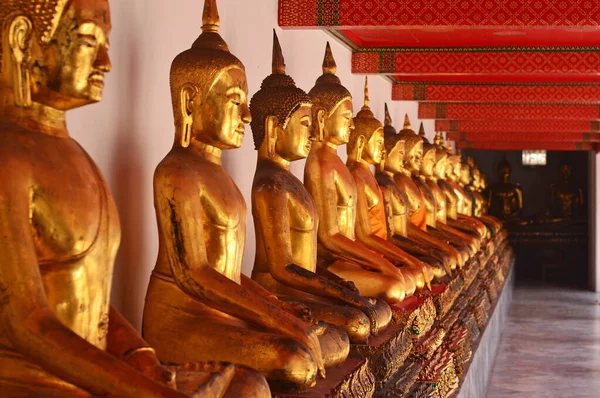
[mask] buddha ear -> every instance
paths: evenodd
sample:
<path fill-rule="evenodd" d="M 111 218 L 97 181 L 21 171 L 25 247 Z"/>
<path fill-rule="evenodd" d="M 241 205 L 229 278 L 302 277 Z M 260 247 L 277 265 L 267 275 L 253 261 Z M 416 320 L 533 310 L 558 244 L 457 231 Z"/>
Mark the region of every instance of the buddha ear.
<path fill-rule="evenodd" d="M 267 153 L 270 158 L 275 157 L 277 137 L 277 133 L 279 122 L 277 116 L 268 116 L 266 120 L 265 127 L 265 139 L 267 147 Z"/>
<path fill-rule="evenodd" d="M 317 134 L 317 141 L 322 142 L 324 139 L 325 118 L 325 110 L 320 108 L 317 112 L 317 124 L 316 128 L 318 129 Z"/>
<path fill-rule="evenodd" d="M 188 147 L 191 141 L 193 118 L 194 99 L 197 94 L 197 89 L 193 84 L 186 83 L 182 88 L 180 92 L 180 109 L 179 109 L 181 120 L 181 126 L 178 135 L 180 145 L 184 148 Z"/>
<path fill-rule="evenodd" d="M 31 107 L 31 82 L 29 66 L 29 62 L 31 57 L 30 50 L 30 46 L 32 27 L 31 21 L 27 18 L 23 16 L 17 16 L 11 23 L 9 30 L 8 39 L 12 61 L 12 70 L 15 99 L 15 105 L 21 107 Z"/>
<path fill-rule="evenodd" d="M 359 135 L 357 138 L 356 144 L 357 154 L 357 159 L 359 162 L 362 158 L 362 155 L 364 148 L 366 140 L 364 135 Z"/>

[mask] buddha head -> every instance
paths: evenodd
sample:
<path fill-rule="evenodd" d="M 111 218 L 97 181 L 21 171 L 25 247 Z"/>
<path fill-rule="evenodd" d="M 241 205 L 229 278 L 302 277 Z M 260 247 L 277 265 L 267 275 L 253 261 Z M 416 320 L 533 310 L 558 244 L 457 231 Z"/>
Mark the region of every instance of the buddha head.
<path fill-rule="evenodd" d="M 559 168 L 561 177 L 562 177 L 563 181 L 563 182 L 568 183 L 570 180 L 573 172 L 573 168 L 571 164 L 567 163 L 562 163 Z"/>
<path fill-rule="evenodd" d="M 511 164 L 510 164 L 506 158 L 505 156 L 499 165 L 497 170 L 501 181 L 505 184 L 509 183 L 512 170 Z"/>
<path fill-rule="evenodd" d="M 419 174 L 421 168 L 423 153 L 423 139 L 415 133 L 412 129 L 408 115 L 405 115 L 405 119 L 403 129 L 398 134 L 401 139 L 405 141 L 405 151 L 404 166 L 411 174 L 415 176 Z"/>
<path fill-rule="evenodd" d="M 351 130 L 350 137 L 347 147 L 348 157 L 358 161 L 364 161 L 370 164 L 379 164 L 383 161 L 384 149 L 384 135 L 383 126 L 380 121 L 376 119 L 369 106 L 368 81 L 365 77 L 364 100 L 364 104 L 354 119 L 354 124 L 355 128 Z"/>
<path fill-rule="evenodd" d="M 384 170 L 394 174 L 401 173 L 404 169 L 405 145 L 405 141 L 397 134 L 395 129 L 392 125 L 392 120 L 386 103 L 385 106 L 384 140 L 385 153 L 384 160 Z"/>
<path fill-rule="evenodd" d="M 472 178 L 472 169 L 467 159 L 460 163 L 460 169 L 459 180 L 460 184 L 466 186 L 471 184 Z"/>
<path fill-rule="evenodd" d="M 322 68 L 323 73 L 317 80 L 314 87 L 310 90 L 309 94 L 313 102 L 313 124 L 316 131 L 316 140 L 321 141 L 328 142 L 334 145 L 342 145 L 348 143 L 350 138 L 350 134 L 354 128 L 352 97 L 350 93 L 341 83 L 340 79 L 335 75 L 337 68 L 329 43 L 327 43 L 325 55 Z"/>
<path fill-rule="evenodd" d="M 302 90 L 296 87 L 294 80 L 289 76 L 285 74 L 285 62 L 278 38 L 274 30 L 273 43 L 272 74 L 263 80 L 261 88 L 253 97 L 250 104 L 250 109 L 253 116 L 251 124 L 255 147 L 260 153 L 272 158 L 277 155 L 288 161 L 292 161 L 308 157 L 312 138 L 312 115 L 311 111 L 312 103 L 309 95 Z"/>
<path fill-rule="evenodd" d="M 172 63 L 170 73 L 170 84 L 176 131 L 176 145 L 186 147 L 195 141 L 222 149 L 239 148 L 243 141 L 245 125 L 251 121 L 247 98 L 248 89 L 245 69 L 240 60 L 230 53 L 227 45 L 218 32 L 220 22 L 215 0 L 205 0 L 203 19 L 202 32 L 189 49 L 177 55 Z"/>
<path fill-rule="evenodd" d="M 448 163 L 448 154 L 447 150 L 443 147 L 444 140 L 442 134 L 439 132 L 437 132 L 434 138 L 435 154 L 435 161 L 433 169 L 433 177 L 439 180 L 442 180 L 446 178 L 446 170 Z"/>
<path fill-rule="evenodd" d="M 0 64 L 1 76 L 0 87 L 9 89 L 5 92 L 11 92 L 16 106 L 26 108 L 30 107 L 35 103 L 61 110 L 71 109 L 101 100 L 104 83 L 104 74 L 108 72 L 111 66 L 108 54 L 108 38 L 111 28 L 108 0 L 4 0 L 0 12 L 0 20 L 3 26 L 0 44 Z"/>

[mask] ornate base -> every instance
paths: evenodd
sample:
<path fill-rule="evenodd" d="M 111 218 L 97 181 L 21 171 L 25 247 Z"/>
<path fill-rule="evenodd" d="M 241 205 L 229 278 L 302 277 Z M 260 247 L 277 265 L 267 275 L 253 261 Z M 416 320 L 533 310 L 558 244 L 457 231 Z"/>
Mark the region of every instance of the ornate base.
<path fill-rule="evenodd" d="M 368 398 L 372 397 L 375 391 L 375 380 L 371 372 L 371 367 L 366 359 L 349 358 L 344 363 L 333 368 L 327 369 L 327 376 L 325 380 L 318 380 L 317 385 L 308 391 L 304 392 L 281 393 L 276 391 L 276 388 L 272 388 L 273 397 L 280 398 L 347 398 L 364 397 Z"/>
<path fill-rule="evenodd" d="M 377 336 L 371 337 L 367 344 L 351 344 L 351 357 L 368 359 L 371 371 L 375 379 L 376 388 L 381 388 L 390 377 L 400 368 L 412 349 L 413 345 L 409 329 L 406 325 L 393 322 Z"/>
<path fill-rule="evenodd" d="M 422 361 L 407 360 L 391 379 L 387 382 L 383 388 L 376 392 L 375 397 L 378 398 L 394 398 L 401 397 L 409 393 L 409 392 L 415 383 L 422 370 L 423 365 Z"/>

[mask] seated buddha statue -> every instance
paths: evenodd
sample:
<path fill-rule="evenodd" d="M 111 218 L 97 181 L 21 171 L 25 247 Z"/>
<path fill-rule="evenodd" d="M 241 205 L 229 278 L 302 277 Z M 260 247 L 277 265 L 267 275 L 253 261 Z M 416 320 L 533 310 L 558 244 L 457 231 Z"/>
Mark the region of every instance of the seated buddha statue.
<path fill-rule="evenodd" d="M 424 154 L 419 177 L 421 181 L 425 182 L 424 190 L 429 190 L 434 201 L 435 213 L 435 228 L 449 236 L 452 240 L 469 246 L 474 254 L 479 251 L 483 237 L 475 230 L 470 229 L 468 225 L 460 222 L 456 222 L 447 216 L 446 196 L 444 192 L 437 183 L 440 176 L 445 174 L 445 170 L 447 158 L 447 154 L 445 150 L 429 143 L 428 139 L 424 138 Z M 448 223 L 449 219 L 452 225 Z"/>
<path fill-rule="evenodd" d="M 551 215 L 555 221 L 572 219 L 579 215 L 580 211 L 583 207 L 584 203 L 584 198 L 582 189 L 575 184 L 572 180 L 573 169 L 571 164 L 566 163 L 560 164 L 560 182 L 551 186 Z"/>
<path fill-rule="evenodd" d="M 274 31 L 272 74 L 263 81 L 261 88 L 250 101 L 250 111 L 253 116 L 251 124 L 255 145 L 258 152 L 257 168 L 252 187 L 252 209 L 256 234 L 256 255 L 251 278 L 283 300 L 299 301 L 308 307 L 315 319 L 333 324 L 345 330 L 352 343 L 364 343 L 372 333 L 376 334 L 391 321 L 391 310 L 385 302 L 360 296 L 353 285 L 317 265 L 317 232 L 319 220 L 314 201 L 302 183 L 290 170 L 290 163 L 308 156 L 312 140 L 312 102 L 307 93 L 297 87 L 291 77 L 285 74 L 285 63 L 278 39 Z"/>
<path fill-rule="evenodd" d="M 0 212 L 1 237 L 0 242 L 0 395 L 7 397 L 76 397 L 118 396 L 169 397 L 222 397 L 234 377 L 232 365 L 224 363 L 188 364 L 177 369 L 162 367 L 154 351 L 132 326 L 110 304 L 111 282 L 121 233 L 118 214 L 110 189 L 93 160 L 77 142 L 69 136 L 65 119 L 68 110 L 101 101 L 104 76 L 111 68 L 108 52 L 108 37 L 112 26 L 108 1 L 6 0 L 0 8 L 1 37 L 0 44 Z M 263 388 L 267 397 L 270 390 L 261 374 L 244 371 L 235 375 L 236 391 L 230 390 L 228 396 L 239 396 L 243 392 Z M 187 372 L 188 389 L 180 385 L 178 377 Z M 244 388 L 239 388 L 242 378 L 248 383 Z"/>
<path fill-rule="evenodd" d="M 433 174 L 428 180 L 428 184 L 435 193 L 436 201 L 438 205 L 439 219 L 450 227 L 468 234 L 480 240 L 487 238 L 486 234 L 487 230 L 477 228 L 482 226 L 475 220 L 458 219 L 458 212 L 457 208 L 458 202 L 458 198 L 451 187 L 446 180 L 447 171 L 449 163 L 449 154 L 444 145 L 444 139 L 439 131 L 434 138 L 435 152 L 435 163 L 433 167 Z"/>
<path fill-rule="evenodd" d="M 392 120 L 386 103 L 385 110 L 384 141 L 385 151 L 382 162 L 376 165 L 376 180 L 381 191 L 386 213 L 388 237 L 393 243 L 408 253 L 433 266 L 434 278 L 439 279 L 451 272 L 450 259 L 440 250 L 434 246 L 415 237 L 409 235 L 409 223 L 407 199 L 394 180 L 394 174 L 402 173 L 405 151 L 405 142 L 397 133 L 392 124 Z"/>
<path fill-rule="evenodd" d="M 474 211 L 474 216 L 480 221 L 485 224 L 489 232 L 489 235 L 494 234 L 494 235 L 502 229 L 502 221 L 488 214 L 488 210 L 489 206 L 483 193 L 482 180 L 482 175 L 478 167 L 473 158 L 468 158 L 467 163 L 468 171 L 465 176 L 470 178 L 469 184 L 465 187 L 472 195 L 475 202 Z"/>
<path fill-rule="evenodd" d="M 353 282 L 362 296 L 382 298 L 389 303 L 399 303 L 416 289 L 415 282 L 407 277 L 380 253 L 373 251 L 356 238 L 357 190 L 353 176 L 338 155 L 337 151 L 338 147 L 347 143 L 354 127 L 353 118 L 352 96 L 335 75 L 336 65 L 329 44 L 327 44 L 322 73 L 309 93 L 313 102 L 312 113 L 316 135 L 307 159 L 304 172 L 304 184 L 314 201 L 319 219 L 317 234 L 318 245 L 317 250 L 319 262 L 331 272 L 343 279 Z"/>
<path fill-rule="evenodd" d="M 433 277 L 433 271 L 429 265 L 407 253 L 387 239 L 388 232 L 385 206 L 379 186 L 375 177 L 371 171 L 370 165 L 379 165 L 383 159 L 384 145 L 383 123 L 376 119 L 369 106 L 368 85 L 367 77 L 365 80 L 364 105 L 353 120 L 355 128 L 351 131 L 347 148 L 348 159 L 346 164 L 353 176 L 357 189 L 357 211 L 356 236 L 358 240 L 373 250 L 383 254 L 391 261 L 397 264 L 404 275 L 409 274 L 416 281 L 417 289 L 421 289 L 427 284 L 429 285 Z"/>
<path fill-rule="evenodd" d="M 428 178 L 433 176 L 433 167 L 435 163 L 435 147 L 426 139 L 423 125 L 421 122 L 419 136 L 423 142 L 423 154 L 419 169 L 412 171 L 413 179 L 420 190 L 425 204 L 428 229 L 432 235 L 448 242 L 466 256 L 467 259 L 473 256 L 478 251 L 477 243 L 463 238 L 457 231 L 448 227 L 442 222 L 438 218 L 440 214 L 434 192 L 428 184 Z"/>
<path fill-rule="evenodd" d="M 497 217 L 502 220 L 518 220 L 519 215 L 523 207 L 522 188 L 517 184 L 510 182 L 510 176 L 512 172 L 512 167 L 505 157 L 498 166 L 498 174 L 501 182 L 490 185 L 489 190 L 490 214 Z"/>
<path fill-rule="evenodd" d="M 449 141 L 447 151 L 449 156 L 446 178 L 439 181 L 440 186 L 446 194 L 446 198 L 457 198 L 454 200 L 448 200 L 446 204 L 452 204 L 451 209 L 446 213 L 451 217 L 456 213 L 456 220 L 470 225 L 478 231 L 481 236 L 486 236 L 487 230 L 485 224 L 473 217 L 472 206 L 472 200 L 471 198 L 460 183 L 460 177 L 462 166 L 461 157 L 453 152 Z"/>
<path fill-rule="evenodd" d="M 398 134 L 400 138 L 405 141 L 405 152 L 403 166 L 401 172 L 394 175 L 394 180 L 402 192 L 406 195 L 409 213 L 409 236 L 412 235 L 434 246 L 450 258 L 451 264 L 451 269 L 456 269 L 457 266 L 462 267 L 468 259 L 468 255 L 463 250 L 459 251 L 448 243 L 448 242 L 433 235 L 427 223 L 427 212 L 425 200 L 422 193 L 413 176 L 418 176 L 418 172 L 421 167 L 423 152 L 423 139 L 412 130 L 407 114 L 406 114 L 403 128 Z"/>
<path fill-rule="evenodd" d="M 251 121 L 247 100 L 247 84 L 244 66 L 230 51 L 218 32 L 219 21 L 214 0 L 207 0 L 203 20 L 202 33 L 190 48 L 177 56 L 171 66 L 170 79 L 176 131 L 174 146 L 156 168 L 154 179 L 154 200 L 159 232 L 159 254 L 147 291 L 143 322 L 144 337 L 154 345 L 161 360 L 175 363 L 221 359 L 259 370 L 276 386 L 300 389 L 313 386 L 318 372 L 324 377 L 324 367 L 344 361 L 349 351 L 348 337 L 344 332 L 332 327 L 312 326 L 305 307 L 283 302 L 241 272 L 242 256 L 244 250 L 247 208 L 244 198 L 221 162 L 222 151 L 240 147 L 244 136 L 244 126 Z M 319 330 L 327 333 L 319 337 Z"/>

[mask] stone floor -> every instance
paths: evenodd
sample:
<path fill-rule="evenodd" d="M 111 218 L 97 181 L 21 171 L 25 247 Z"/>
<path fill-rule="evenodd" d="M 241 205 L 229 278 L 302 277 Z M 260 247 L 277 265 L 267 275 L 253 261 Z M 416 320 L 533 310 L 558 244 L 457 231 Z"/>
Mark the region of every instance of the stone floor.
<path fill-rule="evenodd" d="M 600 397 L 600 294 L 563 288 L 543 287 L 516 287 L 498 352 L 487 394 L 488 398 L 504 397 L 523 398 L 544 397 L 542 398 Z"/>

